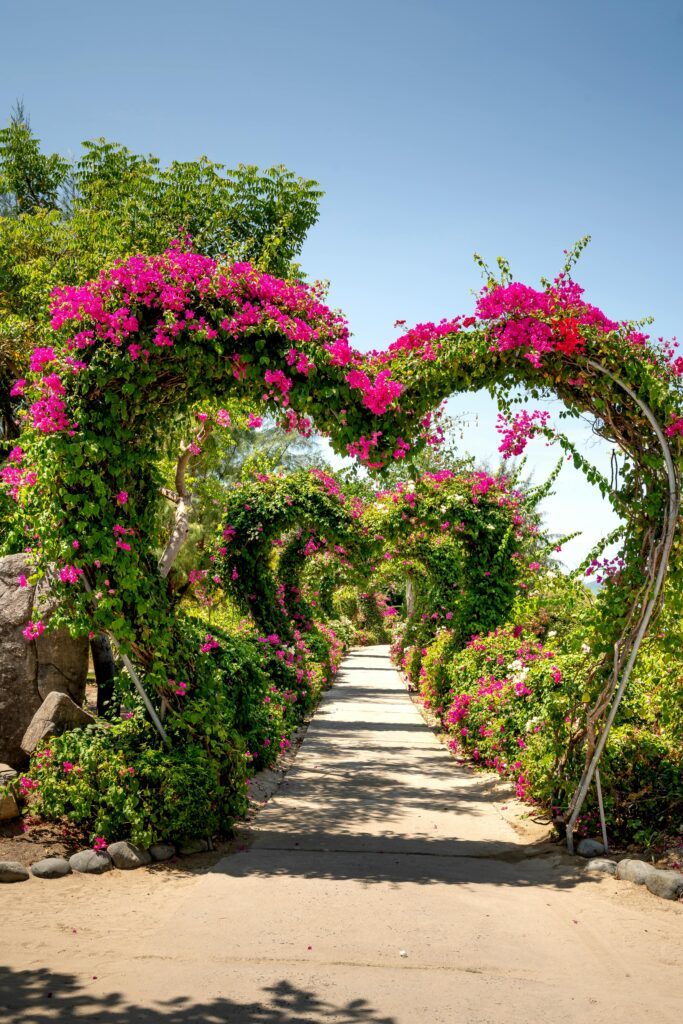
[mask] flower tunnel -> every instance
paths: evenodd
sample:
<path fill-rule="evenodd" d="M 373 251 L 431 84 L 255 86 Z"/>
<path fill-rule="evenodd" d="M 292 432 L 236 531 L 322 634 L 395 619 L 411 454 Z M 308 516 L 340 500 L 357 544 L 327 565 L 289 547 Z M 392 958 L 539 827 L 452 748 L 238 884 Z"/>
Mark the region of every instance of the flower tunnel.
<path fill-rule="evenodd" d="M 568 416 L 590 415 L 600 436 L 615 443 L 624 457 L 619 482 L 604 480 L 582 453 L 573 451 L 574 464 L 602 488 L 624 523 L 619 572 L 610 576 L 600 595 L 591 656 L 598 697 L 587 711 L 583 737 L 587 769 L 568 814 L 568 835 L 592 777 L 640 645 L 663 600 L 666 572 L 670 589 L 680 589 L 679 481 L 683 430 L 683 360 L 671 347 L 648 338 L 639 326 L 613 320 L 587 302 L 569 274 L 580 244 L 556 279 L 537 289 L 512 281 L 503 262 L 499 281 L 490 276 L 472 315 L 413 327 L 383 350 L 362 354 L 352 348 L 346 323 L 308 284 L 284 282 L 242 263 L 230 266 L 176 247 L 159 256 L 130 258 L 82 287 L 61 289 L 54 298 L 52 343 L 34 349 L 30 378 L 15 385 L 25 396 L 25 430 L 2 475 L 16 502 L 14 537 L 34 552 L 37 572 L 52 572 L 63 595 L 61 618 L 79 632 L 106 631 L 141 670 L 151 687 L 161 693 L 171 672 L 183 671 L 172 596 L 158 568 L 163 501 L 156 459 L 164 452 L 171 429 L 201 404 L 244 398 L 293 429 L 326 433 L 334 449 L 379 472 L 440 439 L 433 414 L 448 396 L 486 388 L 497 398 L 510 422 L 516 452 L 540 422 L 512 414 L 517 388 L 562 400 Z M 304 546 L 324 540 L 348 550 L 360 543 L 352 513 L 325 483 L 310 473 L 297 480 L 295 496 L 279 478 L 237 489 L 224 521 L 226 553 L 217 555 L 217 574 L 268 628 L 291 629 L 292 592 L 281 594 L 268 568 L 274 538 L 299 527 Z M 501 518 L 489 535 L 458 511 L 457 483 L 421 481 L 429 516 L 466 525 L 452 546 L 472 593 L 459 609 L 463 630 L 491 597 L 491 588 L 482 590 L 481 573 L 496 574 L 496 619 L 515 586 L 514 566 L 516 498 L 499 478 L 480 497 Z M 410 502 L 407 491 L 388 499 L 386 534 L 403 529 Z M 283 561 L 286 569 L 296 562 L 294 548 Z M 571 452 L 569 440 L 557 433 L 557 441 Z"/>
<path fill-rule="evenodd" d="M 398 559 L 408 580 L 420 579 L 415 609 L 408 609 L 408 631 L 425 642 L 434 632 L 436 625 L 447 625 L 463 644 L 474 634 L 489 632 L 507 620 L 518 588 L 527 586 L 521 578 L 529 565 L 540 567 L 533 557 L 537 553 L 538 515 L 534 507 L 540 497 L 539 492 L 518 490 L 512 475 L 472 470 L 426 473 L 411 484 L 400 483 L 396 488 L 381 493 L 376 507 L 364 515 L 364 521 L 385 543 L 384 562 L 390 564 Z"/>
<path fill-rule="evenodd" d="M 298 585 L 301 570 L 306 559 L 322 549 L 333 553 L 341 560 L 366 558 L 369 546 L 357 524 L 360 509 L 352 502 L 348 503 L 335 480 L 318 469 L 285 475 L 261 475 L 258 480 L 235 487 L 225 508 L 220 544 L 213 558 L 218 577 L 232 592 L 243 610 L 252 615 L 258 627 L 266 633 L 277 633 L 290 639 L 295 628 L 310 629 L 313 615 Z M 275 573 L 272 565 L 274 549 L 282 548 Z"/>

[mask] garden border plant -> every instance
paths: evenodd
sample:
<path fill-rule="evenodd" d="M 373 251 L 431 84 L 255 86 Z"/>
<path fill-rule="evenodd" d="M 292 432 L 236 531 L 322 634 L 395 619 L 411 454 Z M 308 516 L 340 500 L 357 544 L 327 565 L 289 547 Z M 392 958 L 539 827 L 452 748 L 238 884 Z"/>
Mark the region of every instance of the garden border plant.
<path fill-rule="evenodd" d="M 507 265 L 500 260 L 500 280 L 490 275 L 472 316 L 416 326 L 382 351 L 362 355 L 351 348 L 344 318 L 328 309 L 312 287 L 281 281 L 242 263 L 227 267 L 176 246 L 161 256 L 131 258 L 83 287 L 57 290 L 53 311 L 54 343 L 34 349 L 29 379 L 14 386 L 26 395 L 27 426 L 2 475 L 18 501 L 14 535 L 36 555 L 37 572 L 53 566 L 64 592 L 63 616 L 75 630 L 109 631 L 156 689 L 164 687 L 173 658 L 170 599 L 157 570 L 161 492 L 154 460 L 174 419 L 201 403 L 237 396 L 259 401 L 293 428 L 309 431 L 312 421 L 331 438 L 334 448 L 376 470 L 437 438 L 432 412 L 451 394 L 487 388 L 510 413 L 509 395 L 521 384 L 535 396 L 556 394 L 571 415 L 592 414 L 599 434 L 616 442 L 626 457 L 619 488 L 600 483 L 626 525 L 617 570 L 613 564 L 599 601 L 593 676 L 596 691 L 580 740 L 585 743 L 587 769 L 566 817 L 568 841 L 643 638 L 660 607 L 668 564 L 675 594 L 680 594 L 679 482 L 683 429 L 682 360 L 668 344 L 654 342 L 636 325 L 612 320 L 585 300 L 569 273 L 585 242 L 570 252 L 562 273 L 538 290 L 511 280 Z M 574 463 L 596 479 L 595 469 L 577 456 Z M 524 425 L 515 420 L 519 444 L 524 445 Z M 78 585 L 82 577 L 90 583 L 91 594 Z"/>

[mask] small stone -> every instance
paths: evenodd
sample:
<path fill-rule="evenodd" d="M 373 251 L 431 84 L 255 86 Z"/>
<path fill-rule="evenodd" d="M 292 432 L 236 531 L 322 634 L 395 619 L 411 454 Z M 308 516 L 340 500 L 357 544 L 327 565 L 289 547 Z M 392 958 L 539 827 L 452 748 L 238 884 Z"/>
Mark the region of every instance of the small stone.
<path fill-rule="evenodd" d="M 647 884 L 648 879 L 656 869 L 651 865 L 644 861 L 633 859 L 624 859 L 618 863 L 615 874 L 617 879 L 630 881 L 635 884 Z"/>
<path fill-rule="evenodd" d="M 0 883 L 8 883 L 26 881 L 29 877 L 29 873 L 26 867 L 18 862 L 4 861 L 0 861 Z"/>
<path fill-rule="evenodd" d="M 591 858 L 586 865 L 586 870 L 590 872 L 614 875 L 617 867 L 617 862 L 613 860 L 601 858 Z"/>
<path fill-rule="evenodd" d="M 147 851 L 138 847 L 127 841 L 119 841 L 108 845 L 107 852 L 111 858 L 116 868 L 123 870 L 131 870 L 150 864 L 152 859 L 151 854 Z"/>
<path fill-rule="evenodd" d="M 75 872 L 100 874 L 111 870 L 113 866 L 112 861 L 108 853 L 90 849 L 86 849 L 73 854 L 69 859 L 70 868 Z"/>
<path fill-rule="evenodd" d="M 12 793 L 9 793 L 4 796 L 0 796 L 0 821 L 11 820 L 19 816 L 20 812 L 16 799 Z"/>
<path fill-rule="evenodd" d="M 159 843 L 151 846 L 149 851 L 154 862 L 170 860 L 169 859 L 176 855 L 176 848 L 171 844 L 163 843 Z"/>
<path fill-rule="evenodd" d="M 66 876 L 71 873 L 71 867 L 68 861 L 62 857 L 49 857 L 38 861 L 31 866 L 31 873 L 35 876 L 41 878 L 52 879 Z"/>
<path fill-rule="evenodd" d="M 669 900 L 678 900 L 683 894 L 683 874 L 675 870 L 653 869 L 652 874 L 646 879 L 645 883 L 649 891 L 658 897 Z"/>
<path fill-rule="evenodd" d="M 205 839 L 198 838 L 184 841 L 179 846 L 179 851 L 181 855 L 186 856 L 198 853 L 209 851 L 209 842 Z"/>
<path fill-rule="evenodd" d="M 586 858 L 599 857 L 600 855 L 605 853 L 605 848 L 602 843 L 594 839 L 588 838 L 584 838 L 578 843 L 577 850 L 578 855 Z"/>
<path fill-rule="evenodd" d="M 9 765 L 5 763 L 0 763 L 0 786 L 6 785 L 14 780 L 17 776 L 18 772 Z"/>
<path fill-rule="evenodd" d="M 399 953 L 400 957 L 404 958 L 408 957 L 408 954 L 406 950 L 400 950 Z"/>

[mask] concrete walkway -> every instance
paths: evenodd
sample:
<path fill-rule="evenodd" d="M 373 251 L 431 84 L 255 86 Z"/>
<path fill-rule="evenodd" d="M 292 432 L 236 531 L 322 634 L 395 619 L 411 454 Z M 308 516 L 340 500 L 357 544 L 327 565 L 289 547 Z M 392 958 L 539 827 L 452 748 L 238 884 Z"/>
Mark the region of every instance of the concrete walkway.
<path fill-rule="evenodd" d="M 680 1021 L 683 913 L 679 905 L 667 904 L 628 884 L 585 877 L 578 863 L 556 852 L 541 855 L 520 838 L 496 808 L 488 778 L 459 768 L 424 724 L 388 660 L 386 647 L 352 652 L 332 690 L 327 693 L 286 781 L 258 816 L 252 842 L 204 872 L 158 869 L 4 887 L 0 895 L 0 924 L 6 970 L 0 970 L 0 1019 L 25 1024 L 48 1020 L 132 1024 L 360 1022 L 371 1024 L 549 1024 L 671 1022 Z"/>

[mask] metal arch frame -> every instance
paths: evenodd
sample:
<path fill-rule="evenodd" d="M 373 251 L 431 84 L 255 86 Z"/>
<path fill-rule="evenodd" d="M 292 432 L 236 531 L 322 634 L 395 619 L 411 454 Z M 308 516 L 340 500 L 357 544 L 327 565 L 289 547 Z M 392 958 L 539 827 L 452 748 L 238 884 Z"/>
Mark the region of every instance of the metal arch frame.
<path fill-rule="evenodd" d="M 634 638 L 630 646 L 630 652 L 605 722 L 589 765 L 585 767 L 582 777 L 569 805 L 570 815 L 566 823 L 566 840 L 569 853 L 574 853 L 573 830 L 591 782 L 598 772 L 598 765 L 604 750 L 608 737 L 634 666 L 640 647 L 649 627 L 663 588 L 675 534 L 680 508 L 680 492 L 678 476 L 668 442 L 651 409 L 635 393 L 632 388 L 600 364 L 590 360 L 588 364 L 590 368 L 608 377 L 630 397 L 636 404 L 650 424 L 661 448 L 668 479 L 669 491 L 667 509 L 659 538 L 651 547 L 652 555 L 658 550 L 659 562 L 655 579 L 649 583 L 649 595 Z M 619 641 L 615 644 L 613 673 L 616 681 L 619 672 L 618 655 Z"/>
<path fill-rule="evenodd" d="M 119 643 L 111 631 L 106 631 L 106 635 L 119 656 L 143 702 L 158 733 L 166 746 L 171 747 L 170 740 L 133 664 L 128 656 L 122 651 Z M 84 575 L 82 581 L 85 589 L 88 593 L 92 593 L 92 587 Z"/>

